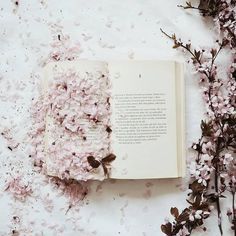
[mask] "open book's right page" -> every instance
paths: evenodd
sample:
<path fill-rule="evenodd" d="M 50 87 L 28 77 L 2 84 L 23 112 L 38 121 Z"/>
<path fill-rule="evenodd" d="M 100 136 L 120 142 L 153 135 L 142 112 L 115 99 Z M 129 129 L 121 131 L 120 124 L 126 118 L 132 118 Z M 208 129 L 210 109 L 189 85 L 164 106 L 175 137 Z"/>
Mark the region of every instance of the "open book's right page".
<path fill-rule="evenodd" d="M 182 115 L 183 111 L 182 106 L 183 99 L 180 99 L 183 93 L 180 83 L 182 76 L 182 70 L 179 63 L 167 61 L 112 61 L 108 63 L 108 68 L 112 83 L 112 101 L 111 99 L 112 115 L 111 117 L 113 130 L 112 135 L 112 148 L 117 157 L 112 166 L 111 178 L 124 179 L 168 178 L 182 176 L 183 170 L 183 132 L 184 134 Z"/>

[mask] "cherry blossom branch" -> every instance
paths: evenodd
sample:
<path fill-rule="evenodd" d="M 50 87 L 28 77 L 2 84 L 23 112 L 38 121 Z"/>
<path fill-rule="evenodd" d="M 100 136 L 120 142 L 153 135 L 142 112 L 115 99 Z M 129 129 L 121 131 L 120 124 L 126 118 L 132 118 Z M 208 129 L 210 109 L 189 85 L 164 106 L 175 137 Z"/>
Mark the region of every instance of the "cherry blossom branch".
<path fill-rule="evenodd" d="M 171 36 L 169 35 L 161 29 L 161 32 L 164 34 L 174 42 L 173 48 L 178 48 L 180 47 L 186 50 L 192 57 L 192 62 L 198 69 L 203 66 L 204 51 L 192 50 L 190 43 L 184 44 L 181 40 L 176 38 L 175 33 Z M 225 42 L 222 42 L 218 50 L 212 49 L 210 54 L 212 55 L 209 68 L 206 70 L 200 71 L 208 80 L 209 84 L 212 85 L 215 81 L 215 77 L 211 75 L 213 74 L 214 63 L 222 48 L 227 45 Z M 219 173 L 218 172 L 218 161 L 216 161 L 214 167 L 215 165 L 215 179 L 214 181 L 215 185 L 215 189 L 214 200 L 216 203 L 218 214 L 219 229 L 222 235 L 223 233 L 221 219 L 221 213 L 219 197 L 218 180 Z M 209 101 L 209 108 L 213 111 L 214 115 L 214 119 L 217 119 L 217 115 L 213 106 L 212 101 L 212 94 L 211 90 L 212 86 L 209 86 L 207 94 Z M 201 149 L 204 143 L 203 140 L 205 136 L 208 136 L 207 132 L 207 124 L 202 121 L 202 129 L 203 133 L 199 141 L 198 145 Z M 196 225 L 192 224 L 186 224 L 190 233 Z M 216 153 L 214 159 L 218 159 L 218 155 L 221 153 L 217 145 L 215 152 Z M 206 192 L 210 181 L 206 181 L 206 183 L 203 188 L 204 192 Z M 202 193 L 202 196 L 206 202 L 209 202 L 208 196 Z M 201 152 L 199 152 L 196 160 L 199 162 L 200 158 Z M 200 210 L 202 209 L 196 209 L 194 213 Z M 194 221 L 195 217 L 192 217 L 191 221 Z M 209 216 L 206 212 L 210 212 L 206 211 L 205 215 Z M 202 220 L 200 225 L 204 224 Z M 189 216 L 191 219 L 191 214 L 190 212 Z M 198 226 L 200 224 L 196 221 Z M 204 219 L 203 217 L 200 219 Z"/>
<path fill-rule="evenodd" d="M 220 200 L 226 197 L 222 194 L 228 190 L 232 195 L 232 209 L 227 214 L 232 225 L 232 229 L 236 236 L 236 214 L 234 202 L 235 202 L 236 182 L 236 117 L 235 113 L 236 109 L 236 39 L 236 24 L 235 26 L 236 15 L 235 10 L 236 0 L 200 0 L 199 6 L 194 8 L 189 1 L 186 6 L 179 6 L 185 9 L 198 9 L 203 16 L 211 16 L 218 27 L 223 36 L 221 42 L 216 41 L 219 46 L 218 49 L 213 48 L 207 52 L 204 50 L 193 50 L 190 43 L 183 43 L 181 39 L 177 39 L 175 34 L 169 35 L 161 29 L 162 33 L 174 42 L 173 48 L 182 48 L 190 54 L 192 62 L 200 76 L 200 85 L 203 91 L 203 98 L 206 104 L 206 111 L 207 119 L 201 123 L 202 135 L 198 142 L 192 146 L 197 153 L 195 160 L 190 164 L 190 172 L 191 180 L 187 202 L 189 203 L 189 207 L 185 208 L 180 214 L 176 207 L 171 209 L 171 214 L 174 218 L 173 224 L 168 220 L 161 228 L 163 233 L 169 236 L 186 236 L 191 234 L 194 229 L 204 224 L 204 220 L 209 217 L 213 205 L 215 205 L 218 213 L 218 225 L 221 236 L 223 235 L 222 224 L 222 216 Z M 227 79 L 223 80 L 217 76 L 217 67 L 215 62 L 221 50 L 226 46 L 231 49 L 233 60 L 229 70 Z M 214 185 L 214 193 L 210 187 L 212 181 Z M 211 54 L 211 59 L 207 54 Z M 203 230 L 207 230 L 204 226 Z"/>

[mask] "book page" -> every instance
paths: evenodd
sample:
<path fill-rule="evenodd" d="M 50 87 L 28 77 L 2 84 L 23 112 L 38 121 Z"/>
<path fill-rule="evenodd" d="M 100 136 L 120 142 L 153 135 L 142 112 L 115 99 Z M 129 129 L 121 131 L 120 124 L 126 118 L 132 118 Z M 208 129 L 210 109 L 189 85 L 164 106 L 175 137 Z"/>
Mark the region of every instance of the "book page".
<path fill-rule="evenodd" d="M 185 136 L 185 97 L 184 76 L 184 67 L 182 63 L 177 63 L 176 61 L 175 65 L 176 85 L 176 119 L 177 133 L 177 137 L 178 165 L 179 177 L 183 177 L 185 176 L 186 168 L 186 161 L 185 157 L 186 157 Z"/>
<path fill-rule="evenodd" d="M 112 110 L 111 121 L 113 129 L 112 136 L 112 151 L 116 154 L 117 158 L 112 165 L 112 170 L 111 177 L 121 179 L 169 178 L 179 176 L 178 165 L 177 135 L 176 120 L 176 93 L 175 62 L 161 61 L 113 61 L 108 63 L 108 68 L 112 83 L 112 97 L 111 104 Z"/>
<path fill-rule="evenodd" d="M 106 130 L 108 125 L 110 125 L 110 112 L 107 100 L 110 96 L 110 84 L 107 71 L 107 63 L 100 61 L 79 60 L 75 61 L 50 63 L 45 70 L 45 80 L 43 84 L 45 92 L 49 92 L 51 107 L 48 111 L 46 126 L 45 144 L 47 155 L 45 160 L 46 174 L 62 178 L 69 178 L 78 180 L 97 179 L 103 180 L 105 177 L 102 167 L 94 169 L 87 165 L 87 157 L 92 156 L 98 160 L 110 154 L 110 137 Z M 55 110 L 59 117 L 55 116 Z"/>

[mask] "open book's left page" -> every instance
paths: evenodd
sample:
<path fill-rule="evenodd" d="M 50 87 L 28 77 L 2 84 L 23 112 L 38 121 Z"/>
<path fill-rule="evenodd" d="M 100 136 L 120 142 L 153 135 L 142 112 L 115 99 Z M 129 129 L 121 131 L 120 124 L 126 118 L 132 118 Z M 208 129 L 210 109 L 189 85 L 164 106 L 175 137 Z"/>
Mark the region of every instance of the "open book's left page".
<path fill-rule="evenodd" d="M 111 113 L 110 104 L 110 82 L 108 77 L 107 66 L 106 62 L 81 60 L 76 62 L 70 62 L 52 63 L 46 67 L 45 73 L 44 90 L 47 94 L 50 105 L 47 114 L 47 123 L 45 140 L 45 144 L 47 155 L 45 162 L 46 171 L 48 175 L 55 176 L 62 179 L 66 178 L 70 178 L 78 180 L 99 179 L 104 179 L 108 167 L 102 165 L 100 161 L 105 158 L 110 159 L 115 158 L 112 155 L 110 145 L 110 117 Z"/>

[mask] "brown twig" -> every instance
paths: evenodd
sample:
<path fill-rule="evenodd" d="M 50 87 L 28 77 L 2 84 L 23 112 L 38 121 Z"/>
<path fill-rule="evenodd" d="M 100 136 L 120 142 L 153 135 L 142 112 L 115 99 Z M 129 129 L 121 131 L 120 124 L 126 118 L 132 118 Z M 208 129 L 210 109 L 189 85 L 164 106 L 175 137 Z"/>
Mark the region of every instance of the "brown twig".
<path fill-rule="evenodd" d="M 175 34 L 171 35 L 167 34 L 166 32 L 161 29 L 160 29 L 162 33 L 174 42 L 174 46 L 172 47 L 176 48 L 180 47 L 186 50 L 192 57 L 193 62 L 194 64 L 195 62 L 199 64 L 199 66 L 203 66 L 202 65 L 201 57 L 203 53 L 199 54 L 200 53 L 195 50 L 191 50 L 191 48 L 190 44 L 185 44 L 180 40 L 177 39 Z M 203 73 L 207 78 L 210 84 L 209 86 L 208 93 L 209 105 L 213 113 L 214 113 L 215 119 L 217 119 L 217 116 L 214 108 L 212 102 L 211 89 L 214 82 L 214 77 L 212 77 L 212 73 L 214 64 L 217 57 L 222 49 L 226 44 L 222 41 L 219 48 L 216 52 L 212 51 L 212 56 L 210 70 L 209 68 L 208 74 L 205 70 Z M 218 169 L 219 169 L 218 165 L 218 161 L 216 161 L 215 164 L 215 173 L 214 177 L 215 189 L 215 193 L 216 197 L 215 199 L 217 211 L 218 219 L 218 225 L 221 235 L 223 235 L 221 209 L 219 197 L 219 186 L 218 184 L 219 180 L 219 176 Z M 217 152 L 217 157 L 215 157 L 215 159 L 219 159 L 218 158 L 219 153 L 217 149 L 216 154 Z M 197 158 L 199 159 L 199 154 Z M 206 186 L 206 190 L 207 188 L 209 186 Z M 199 139 L 202 140 L 202 139 L 203 138 Z"/>
<path fill-rule="evenodd" d="M 215 184 L 216 200 L 217 213 L 218 217 L 218 225 L 221 235 L 223 235 L 222 222 L 221 209 L 219 197 L 219 193 L 218 180 L 219 182 L 218 177 L 218 164 L 216 164 L 215 169 L 215 176 L 214 180 Z"/>
<path fill-rule="evenodd" d="M 233 217 L 232 221 L 234 229 L 234 235 L 236 236 L 236 216 L 235 201 L 235 192 L 232 192 L 232 203 Z"/>

